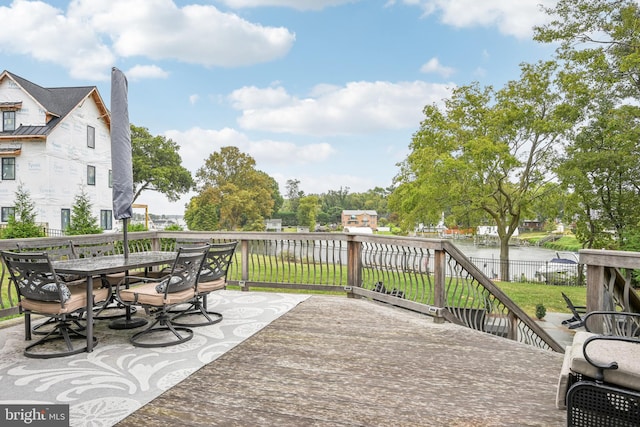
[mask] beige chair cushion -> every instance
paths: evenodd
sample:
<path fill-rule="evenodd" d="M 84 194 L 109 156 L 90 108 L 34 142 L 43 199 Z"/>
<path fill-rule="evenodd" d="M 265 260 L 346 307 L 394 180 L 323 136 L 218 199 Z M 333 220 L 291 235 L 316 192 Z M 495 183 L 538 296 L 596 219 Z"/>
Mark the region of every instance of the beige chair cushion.
<path fill-rule="evenodd" d="M 613 370 L 609 369 L 604 369 L 604 381 L 610 383 L 634 390 L 640 390 L 640 343 L 633 343 L 618 341 L 601 340 L 589 344 L 587 348 L 589 356 L 593 361 L 601 363 L 610 363 L 614 361 L 618 363 L 618 369 Z M 583 345 L 586 339 L 596 334 L 583 331 L 578 331 L 575 335 L 569 352 L 568 353 L 570 371 L 594 378 L 597 373 L 597 369 L 587 362 L 583 353 Z"/>
<path fill-rule="evenodd" d="M 558 382 L 556 400 L 556 407 L 559 409 L 566 409 L 566 402 L 565 400 L 568 389 L 569 377 L 571 373 L 570 365 L 571 363 L 571 350 L 572 346 L 567 346 L 565 350 L 565 355 Z"/>
<path fill-rule="evenodd" d="M 23 299 L 20 303 L 23 309 L 37 313 L 57 315 L 70 313 L 86 307 L 86 289 L 83 285 L 68 286 L 71 292 L 71 297 L 63 306 L 58 302 L 51 301 L 51 302 L 28 299 Z M 94 285 L 94 302 L 104 302 L 109 296 L 108 288 L 96 288 Z"/>
<path fill-rule="evenodd" d="M 225 288 L 226 284 L 225 277 L 211 281 L 207 282 L 199 282 L 197 286 L 199 294 L 206 294 L 215 291 L 220 290 Z"/>
<path fill-rule="evenodd" d="M 167 294 L 167 299 L 164 298 L 164 293 L 158 293 L 156 290 L 157 282 L 149 282 L 124 290 L 120 290 L 119 296 L 124 302 L 134 303 L 135 300 L 137 304 L 155 306 L 171 305 L 178 304 L 189 301 L 195 297 L 195 289 L 193 288 L 186 289 L 182 291 L 170 293 Z"/>

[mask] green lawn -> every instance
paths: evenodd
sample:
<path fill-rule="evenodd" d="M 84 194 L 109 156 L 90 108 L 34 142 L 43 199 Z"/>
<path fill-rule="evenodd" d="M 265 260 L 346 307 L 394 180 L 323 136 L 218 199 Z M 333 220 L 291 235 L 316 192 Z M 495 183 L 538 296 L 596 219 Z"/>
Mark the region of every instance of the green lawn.
<path fill-rule="evenodd" d="M 538 283 L 514 282 L 497 282 L 496 285 L 504 292 L 519 306 L 530 316 L 535 316 L 535 308 L 537 304 L 543 304 L 548 312 L 570 312 L 561 294 L 563 291 L 570 299 L 575 306 L 586 305 L 586 287 L 568 286 L 555 286 Z"/>

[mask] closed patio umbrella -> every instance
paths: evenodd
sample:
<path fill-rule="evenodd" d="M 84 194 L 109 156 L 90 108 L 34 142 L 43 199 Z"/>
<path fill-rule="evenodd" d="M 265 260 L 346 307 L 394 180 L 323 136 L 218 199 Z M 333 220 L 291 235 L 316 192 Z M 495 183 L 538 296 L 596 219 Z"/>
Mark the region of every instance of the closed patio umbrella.
<path fill-rule="evenodd" d="M 111 146 L 113 215 L 116 220 L 122 220 L 123 234 L 123 251 L 125 259 L 129 257 L 128 234 L 128 221 L 132 216 L 133 190 L 132 152 L 128 107 L 128 85 L 126 77 L 122 71 L 113 66 L 111 77 Z M 126 329 L 139 327 L 147 323 L 145 319 L 131 317 L 131 309 L 127 307 L 125 317 L 112 321 L 109 327 L 115 329 Z"/>
<path fill-rule="evenodd" d="M 124 255 L 127 259 L 129 254 L 128 241 L 128 221 L 132 216 L 133 188 L 132 151 L 128 110 L 128 85 L 126 77 L 122 71 L 113 66 L 111 76 L 111 146 L 113 214 L 115 219 L 123 221 L 123 233 Z"/>

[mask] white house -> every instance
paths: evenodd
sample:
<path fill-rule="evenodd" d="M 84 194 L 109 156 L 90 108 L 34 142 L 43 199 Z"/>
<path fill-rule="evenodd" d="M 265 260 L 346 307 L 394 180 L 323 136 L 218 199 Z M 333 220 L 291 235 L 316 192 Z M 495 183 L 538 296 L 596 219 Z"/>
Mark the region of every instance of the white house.
<path fill-rule="evenodd" d="M 111 150 L 110 125 L 110 114 L 95 86 L 56 88 L 44 88 L 7 71 L 0 73 L 0 110 L 2 114 L 0 125 L 0 223 L 6 223 L 13 212 L 17 187 L 21 184 L 27 189 L 35 205 L 36 221 L 52 229 L 65 229 L 69 223 L 74 200 L 83 187 L 90 198 L 95 216 L 99 218 L 103 229 L 112 229 Z"/>

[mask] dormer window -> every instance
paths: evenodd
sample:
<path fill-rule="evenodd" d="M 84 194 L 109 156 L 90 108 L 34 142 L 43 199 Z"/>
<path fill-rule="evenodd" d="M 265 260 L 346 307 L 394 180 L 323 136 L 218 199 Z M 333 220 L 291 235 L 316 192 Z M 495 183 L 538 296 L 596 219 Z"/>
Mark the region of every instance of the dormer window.
<path fill-rule="evenodd" d="M 15 131 L 16 117 L 16 112 L 14 111 L 3 111 L 2 116 L 3 114 L 3 124 L 2 131 L 4 132 Z"/>

